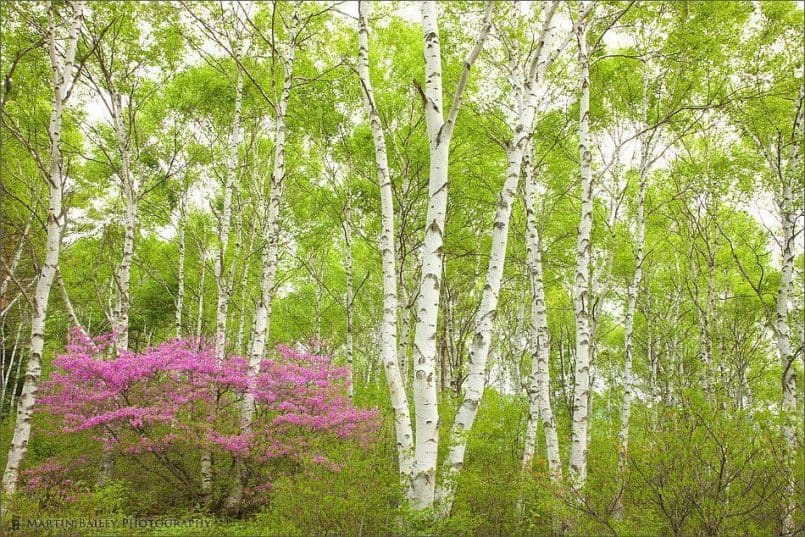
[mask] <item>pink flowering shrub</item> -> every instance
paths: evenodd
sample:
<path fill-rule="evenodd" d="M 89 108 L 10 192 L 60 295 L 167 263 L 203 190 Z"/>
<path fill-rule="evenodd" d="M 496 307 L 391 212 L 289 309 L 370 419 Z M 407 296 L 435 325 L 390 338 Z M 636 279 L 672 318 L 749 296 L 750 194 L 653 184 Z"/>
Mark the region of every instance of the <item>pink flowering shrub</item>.
<path fill-rule="evenodd" d="M 64 353 L 54 360 L 54 372 L 44 385 L 40 409 L 61 418 L 61 432 L 71 434 L 86 432 L 115 457 L 130 457 L 144 469 L 169 480 L 192 499 L 199 500 L 198 457 L 204 451 L 212 452 L 216 461 L 216 480 L 232 471 L 236 459 L 246 464 L 248 480 L 244 489 L 260 496 L 270 489 L 272 472 L 312 463 L 337 471 L 338 463 L 327 458 L 324 447 L 334 442 L 350 441 L 365 445 L 377 426 L 377 411 L 357 409 L 346 395 L 346 369 L 332 366 L 330 358 L 279 346 L 274 356 L 264 360 L 257 375 L 250 374 L 247 360 L 236 355 L 218 363 L 209 345 L 196 340 L 173 340 L 139 353 L 125 352 L 116 358 L 105 359 L 111 339 L 107 336 L 92 339 L 74 331 Z M 248 392 L 253 395 L 255 411 L 252 426 L 247 433 L 241 426 L 241 403 Z M 30 487 L 44 482 L 29 480 Z"/>
<path fill-rule="evenodd" d="M 73 478 L 73 474 L 86 462 L 86 457 L 79 457 L 65 463 L 55 457 L 51 457 L 40 464 L 23 472 L 25 479 L 25 491 L 32 496 L 36 496 L 39 502 L 40 508 L 47 508 L 53 505 L 66 502 L 73 502 L 85 489 L 83 482 Z"/>

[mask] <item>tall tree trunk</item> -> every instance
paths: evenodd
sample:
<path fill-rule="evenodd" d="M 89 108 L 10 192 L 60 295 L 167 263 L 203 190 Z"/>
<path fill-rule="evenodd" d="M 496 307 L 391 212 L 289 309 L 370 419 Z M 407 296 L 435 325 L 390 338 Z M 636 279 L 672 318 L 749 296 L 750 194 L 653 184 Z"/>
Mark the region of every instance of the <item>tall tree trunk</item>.
<path fill-rule="evenodd" d="M 112 327 L 114 336 L 115 350 L 118 355 L 128 350 L 129 337 L 130 283 L 137 221 L 138 197 L 131 169 L 130 154 L 130 138 L 123 121 L 122 95 L 113 91 L 110 99 L 113 125 L 119 152 L 121 157 L 121 167 L 120 171 L 121 191 L 125 205 L 124 233 L 121 260 L 113 275 L 115 293 L 114 307 L 112 311 Z M 115 466 L 114 455 L 109 447 L 111 438 L 105 433 L 105 445 L 97 478 L 97 485 L 103 485 L 111 479 Z"/>
<path fill-rule="evenodd" d="M 48 40 L 50 61 L 53 79 L 53 93 L 48 133 L 50 147 L 48 184 L 49 198 L 46 228 L 47 236 L 45 258 L 39 270 L 33 304 L 30 350 L 22 392 L 18 404 L 16 421 L 3 478 L 3 490 L 6 500 L 16 492 L 21 464 L 27 450 L 31 429 L 31 422 L 41 374 L 41 366 L 45 335 L 45 325 L 49 295 L 58 266 L 61 240 L 65 217 L 62 205 L 65 180 L 62 168 L 62 156 L 60 147 L 63 111 L 73 83 L 75 54 L 85 6 L 83 0 L 71 4 L 72 13 L 69 22 L 69 36 L 60 48 L 64 50 L 63 62 L 58 58 L 55 6 L 51 3 L 48 10 Z"/>
<path fill-rule="evenodd" d="M 618 440 L 619 444 L 618 455 L 618 465 L 619 475 L 622 476 L 626 473 L 631 407 L 635 389 L 632 371 L 633 355 L 633 329 L 637 300 L 642 278 L 642 268 L 644 257 L 645 227 L 645 199 L 647 187 L 647 148 L 643 147 L 642 152 L 643 156 L 639 173 L 640 181 L 638 193 L 637 226 L 635 240 L 635 268 L 632 281 L 629 287 L 628 292 L 624 324 L 624 367 L 623 378 L 624 392 L 621 407 L 621 419 Z M 623 510 L 622 495 L 617 498 L 616 513 L 621 516 Z"/>
<path fill-rule="evenodd" d="M 81 323 L 76 313 L 68 294 L 63 280 L 61 275 L 61 271 L 57 268 L 55 279 L 57 283 L 62 301 L 74 328 L 80 331 L 83 335 L 88 337 L 89 335 Z"/>
<path fill-rule="evenodd" d="M 136 230 L 138 206 L 139 199 L 131 168 L 131 160 L 130 135 L 127 131 L 123 118 L 124 112 L 122 100 L 122 95 L 113 89 L 110 99 L 113 125 L 121 161 L 120 177 L 121 185 L 121 191 L 125 207 L 124 233 L 121 260 L 114 273 L 115 291 L 115 303 L 112 315 L 115 348 L 118 353 L 128 350 L 129 340 L 130 281 Z"/>
<path fill-rule="evenodd" d="M 353 352 L 354 348 L 353 335 L 353 304 L 354 300 L 353 277 L 352 239 L 351 210 L 351 190 L 347 187 L 346 201 L 344 209 L 343 225 L 345 256 L 345 278 L 346 282 L 345 299 L 346 327 L 346 359 L 348 371 L 348 393 L 351 399 L 354 394 L 354 381 L 355 377 L 353 369 Z"/>
<path fill-rule="evenodd" d="M 246 320 L 247 301 L 249 286 L 249 267 L 248 262 L 244 262 L 241 284 L 240 308 L 238 326 L 236 341 L 236 351 L 241 353 L 246 352 L 244 345 Z M 252 224 L 250 229 L 246 251 L 251 253 L 254 243 L 254 238 L 256 227 Z"/>
<path fill-rule="evenodd" d="M 183 317 L 185 286 L 185 268 L 186 246 L 186 210 L 188 193 L 187 185 L 183 185 L 183 191 L 180 198 L 178 229 L 179 250 L 178 255 L 178 284 L 176 304 L 175 319 L 176 337 L 181 339 L 183 331 Z"/>
<path fill-rule="evenodd" d="M 15 360 L 19 346 L 19 342 L 23 324 L 21 318 L 18 323 L 16 333 L 8 366 L 8 370 L 4 372 L 3 379 L 2 392 L 0 395 L 0 416 L 5 416 L 4 407 L 9 382 L 11 379 L 11 373 L 15 363 Z M 17 378 L 19 374 L 19 362 L 17 365 Z M 16 384 L 17 380 L 15 377 L 15 385 L 14 392 L 16 392 Z M 21 355 L 18 360 L 21 361 Z M 9 405 L 9 409 L 13 408 Z"/>
<path fill-rule="evenodd" d="M 498 198 L 492 231 L 492 242 L 485 284 L 482 291 L 481 302 L 475 318 L 475 329 L 469 352 L 469 372 L 463 384 L 464 397 L 455 419 L 451 432 L 451 444 L 443 469 L 443 481 L 440 493 L 443 514 L 447 514 L 451 508 L 455 492 L 455 479 L 463 464 L 468 434 L 474 422 L 484 389 L 493 327 L 497 312 L 498 299 L 503 273 L 511 212 L 518 186 L 524 158 L 536 119 L 538 100 L 537 88 L 546 70 L 558 54 L 543 55 L 557 2 L 553 2 L 545 8 L 544 19 L 537 47 L 528 66 L 525 84 L 515 88 L 519 110 L 512 128 L 513 134 L 512 140 L 507 149 L 507 161 L 506 178 Z"/>
<path fill-rule="evenodd" d="M 206 275 L 207 257 L 205 249 L 201 248 L 200 251 L 200 259 L 201 271 L 199 283 L 199 292 L 197 304 L 197 313 L 195 335 L 198 340 L 202 337 L 203 329 L 204 306 Z"/>
<path fill-rule="evenodd" d="M 590 83 L 587 38 L 587 25 L 583 24 L 576 27 L 577 36 L 580 85 L 579 128 L 579 148 L 581 167 L 581 218 L 578 230 L 574 292 L 574 302 L 576 321 L 576 356 L 570 462 L 571 485 L 578 490 L 583 487 L 586 477 L 587 455 L 588 403 L 590 364 L 591 328 L 590 264 L 591 252 L 591 236 L 593 212 L 593 199 L 589 118 Z"/>
<path fill-rule="evenodd" d="M 235 101 L 231 132 L 226 161 L 226 171 L 223 188 L 223 200 L 221 212 L 219 216 L 218 239 L 218 248 L 215 265 L 215 276 L 217 291 L 215 348 L 215 356 L 219 363 L 224 360 L 226 351 L 226 339 L 228 308 L 232 292 L 233 272 L 234 264 L 228 258 L 228 249 L 231 224 L 232 198 L 232 191 L 237 172 L 243 89 L 243 71 L 238 67 L 235 90 Z"/>
<path fill-rule="evenodd" d="M 797 383 L 795 375 L 796 369 L 795 361 L 797 356 L 792 346 L 789 321 L 789 292 L 792 282 L 795 257 L 795 232 L 796 216 L 791 181 L 784 177 L 784 182 L 777 197 L 777 204 L 782 226 L 782 253 L 781 278 L 777 293 L 774 323 L 774 331 L 782 369 L 782 405 L 783 423 L 782 430 L 786 443 L 787 482 L 785 487 L 786 503 L 782 531 L 782 535 L 794 535 L 795 530 L 794 513 L 797 504 L 795 496 L 795 462 L 798 445 L 796 429 L 801 420 L 797 413 Z"/>
<path fill-rule="evenodd" d="M 362 0 L 358 5 L 359 15 L 359 52 L 358 71 L 363 91 L 364 107 L 368 116 L 374 142 L 376 171 L 380 189 L 381 203 L 381 230 L 380 241 L 383 276 L 383 317 L 381 329 L 381 359 L 385 371 L 386 381 L 394 416 L 400 479 L 407 485 L 412 475 L 414 449 L 409 406 L 403 379 L 398 361 L 397 348 L 397 317 L 398 307 L 396 261 L 394 237 L 394 204 L 392 187 L 388 164 L 385 136 L 375 99 L 369 69 L 369 4 Z"/>
<path fill-rule="evenodd" d="M 446 121 L 443 112 L 442 69 L 436 2 L 422 2 L 422 26 L 424 37 L 425 75 L 425 89 L 420 91 L 424 104 L 430 156 L 429 181 L 429 201 L 426 219 L 421 278 L 418 299 L 413 354 L 414 379 L 413 386 L 416 420 L 415 458 L 408 498 L 416 510 L 432 507 L 435 494 L 439 423 L 436 376 L 436 334 L 443 263 L 443 232 L 445 227 L 448 184 L 449 145 L 471 67 L 480 52 L 491 26 L 492 3 L 488 3 L 483 23 L 474 47 L 467 56 Z"/>
<path fill-rule="evenodd" d="M 258 375 L 264 355 L 270 329 L 271 312 L 275 289 L 276 274 L 278 266 L 280 231 L 280 210 L 284 187 L 285 169 L 285 150 L 287 130 L 287 108 L 294 80 L 293 70 L 299 19 L 297 2 L 295 5 L 288 33 L 289 41 L 284 49 L 281 59 L 283 68 L 283 85 L 279 99 L 276 104 L 274 152 L 274 160 L 271 178 L 270 191 L 263 232 L 266 243 L 262 255 L 261 295 L 255 309 L 253 325 L 252 347 L 249 359 L 249 375 L 253 378 Z M 245 468 L 242 459 L 236 459 L 237 473 L 232 488 L 225 502 L 225 509 L 229 512 L 237 512 L 242 502 L 245 484 Z M 250 434 L 255 408 L 253 390 L 249 388 L 242 398 L 240 412 L 240 422 L 241 434 Z"/>
<path fill-rule="evenodd" d="M 17 364 L 13 379 L 13 384 L 11 388 L 11 395 L 8 409 L 9 408 L 8 412 L 13 411 L 19 383 L 21 367 L 23 359 L 23 349 L 21 349 L 17 360 Z"/>
<path fill-rule="evenodd" d="M 530 335 L 532 354 L 532 369 L 528 392 L 530 401 L 529 412 L 529 422 L 523 459 L 523 469 L 530 468 L 535 446 L 537 420 L 541 419 L 545 436 L 547 460 L 551 479 L 555 482 L 561 481 L 562 472 L 557 430 L 550 399 L 550 336 L 548 329 L 541 252 L 541 243 L 538 231 L 536 212 L 536 193 L 537 187 L 534 164 L 527 153 L 525 167 L 526 250 L 526 257 L 532 290 L 531 301 L 531 324 Z"/>

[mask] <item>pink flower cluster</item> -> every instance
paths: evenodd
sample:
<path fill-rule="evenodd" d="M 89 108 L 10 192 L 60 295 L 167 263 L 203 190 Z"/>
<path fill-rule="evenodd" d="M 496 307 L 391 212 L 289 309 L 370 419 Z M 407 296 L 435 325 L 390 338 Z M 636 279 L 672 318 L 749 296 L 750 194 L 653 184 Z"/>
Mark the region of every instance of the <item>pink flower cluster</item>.
<path fill-rule="evenodd" d="M 315 452 L 315 447 L 324 437 L 335 440 L 351 438 L 366 442 L 377 426 L 377 410 L 357 409 L 345 393 L 347 370 L 333 366 L 329 357 L 311 354 L 285 346 L 279 346 L 273 356 L 264 360 L 257 374 L 251 373 L 247 360 L 234 355 L 218 363 L 211 347 L 201 340 L 173 340 L 139 353 L 125 352 L 116 357 L 109 356 L 111 337 L 107 335 L 91 339 L 79 332 L 73 332 L 64 354 L 54 360 L 54 372 L 43 386 L 41 409 L 62 418 L 62 431 L 69 434 L 87 431 L 121 454 L 163 453 L 172 449 L 192 450 L 211 449 L 257 463 L 280 457 L 294 457 L 300 461 L 330 463 Z M 240 410 L 247 392 L 254 399 L 254 417 L 249 432 L 242 430 Z"/>
<path fill-rule="evenodd" d="M 69 477 L 86 462 L 86 458 L 82 456 L 65 463 L 53 456 L 34 468 L 28 469 L 23 472 L 25 479 L 25 490 L 30 494 L 39 494 L 40 504 L 44 506 L 52 502 L 74 502 L 82 492 L 81 483 Z"/>

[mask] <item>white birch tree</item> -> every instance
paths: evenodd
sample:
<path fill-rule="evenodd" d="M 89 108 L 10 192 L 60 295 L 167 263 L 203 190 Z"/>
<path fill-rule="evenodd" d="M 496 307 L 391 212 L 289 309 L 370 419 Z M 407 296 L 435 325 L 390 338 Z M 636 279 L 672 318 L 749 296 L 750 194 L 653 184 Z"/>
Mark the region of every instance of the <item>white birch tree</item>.
<path fill-rule="evenodd" d="M 416 320 L 413 353 L 413 366 L 414 370 L 413 391 L 416 419 L 415 457 L 408 497 L 416 509 L 430 508 L 434 503 L 439 435 L 439 417 L 437 397 L 436 360 L 436 334 L 443 263 L 443 233 L 445 225 L 448 185 L 449 146 L 471 68 L 480 53 L 491 26 L 492 4 L 487 3 L 484 19 L 473 47 L 467 56 L 446 119 L 443 110 L 442 67 L 436 2 L 423 2 L 421 8 L 425 50 L 425 88 L 417 87 L 424 103 L 430 157 L 429 178 L 429 200 L 426 219 L 420 287 L 416 309 Z"/>
<path fill-rule="evenodd" d="M 46 224 L 47 234 L 45 257 L 38 272 L 31 323 L 30 349 L 22 392 L 19 398 L 15 425 L 3 477 L 3 492 L 6 498 L 16 493 L 22 459 L 26 454 L 31 432 L 31 422 L 41 374 L 42 360 L 49 295 L 58 267 L 61 241 L 65 220 L 65 210 L 63 200 L 66 179 L 64 175 L 61 148 L 61 137 L 64 110 L 74 85 L 75 56 L 86 3 L 78 1 L 70 5 L 70 12 L 62 25 L 57 23 L 56 6 L 51 2 L 48 7 L 48 30 L 47 41 L 52 77 L 52 97 L 48 131 L 49 149 L 49 172 L 46 180 L 49 194 L 48 209 Z M 64 38 L 62 27 L 67 28 L 68 34 Z"/>
<path fill-rule="evenodd" d="M 375 150 L 375 163 L 381 198 L 381 229 L 380 242 L 383 276 L 383 317 L 381 331 L 381 358 L 386 376 L 386 381 L 394 415 L 399 469 L 401 478 L 405 484 L 411 479 L 414 450 L 409 404 L 398 359 L 397 336 L 397 315 L 398 309 L 397 280 L 394 226 L 394 203 L 384 131 L 372 86 L 369 67 L 369 4 L 362 0 L 358 5 L 359 15 L 359 36 L 358 69 L 363 95 L 364 108 L 369 119 Z"/>
<path fill-rule="evenodd" d="M 589 115 L 590 88 L 589 61 L 587 38 L 588 23 L 576 24 L 575 32 L 577 37 L 580 92 L 579 119 L 579 154 L 581 166 L 581 218 L 578 230 L 574 290 L 574 306 L 576 318 L 576 355 L 570 461 L 570 477 L 572 486 L 578 490 L 582 488 L 586 479 L 587 451 L 588 403 L 591 335 L 590 318 L 592 304 L 590 294 L 591 235 L 593 214 L 593 184 L 591 162 L 592 158 L 589 129 L 590 120 Z M 584 9 L 582 1 L 579 9 Z"/>

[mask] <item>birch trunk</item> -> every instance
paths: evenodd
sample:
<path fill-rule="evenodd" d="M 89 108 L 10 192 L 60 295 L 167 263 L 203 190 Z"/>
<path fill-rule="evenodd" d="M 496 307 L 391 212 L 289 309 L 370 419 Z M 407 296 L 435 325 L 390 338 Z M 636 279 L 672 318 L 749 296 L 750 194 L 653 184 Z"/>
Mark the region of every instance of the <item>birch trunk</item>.
<path fill-rule="evenodd" d="M 583 24 L 576 27 L 580 73 L 579 148 L 581 167 L 581 218 L 578 230 L 574 292 L 574 305 L 576 320 L 576 357 L 570 462 L 570 476 L 572 486 L 578 490 L 582 488 L 586 479 L 588 408 L 591 333 L 590 318 L 591 309 L 590 284 L 591 236 L 593 212 L 593 203 L 590 138 L 589 131 L 589 111 L 590 89 L 589 64 L 587 44 L 587 25 Z"/>
<path fill-rule="evenodd" d="M 561 482 L 562 472 L 557 430 L 550 398 L 550 338 L 548 330 L 541 252 L 541 243 L 538 231 L 536 212 L 536 193 L 537 187 L 534 167 L 528 154 L 525 175 L 526 242 L 526 259 L 532 288 L 531 307 L 531 325 L 530 334 L 532 353 L 532 369 L 529 389 L 530 407 L 529 423 L 523 460 L 523 469 L 530 468 L 535 446 L 537 420 L 541 419 L 545 438 L 547 459 L 550 476 L 553 482 Z"/>
<path fill-rule="evenodd" d="M 266 242 L 262 255 L 261 298 L 255 309 L 253 343 L 250 358 L 250 370 L 256 374 L 259 370 L 260 364 L 264 356 L 267 339 L 270 328 L 270 320 L 278 262 L 279 242 L 279 218 L 282 195 L 284 187 L 285 163 L 285 143 L 287 128 L 286 123 L 287 107 L 293 82 L 293 67 L 294 47 L 292 43 L 284 60 L 284 82 L 281 97 L 277 105 L 277 113 L 275 129 L 275 146 L 274 163 L 271 178 L 271 187 L 263 232 Z M 242 407 L 243 426 L 247 429 L 251 427 L 251 421 L 253 413 L 253 398 L 247 394 Z"/>
<path fill-rule="evenodd" d="M 414 447 L 409 406 L 397 353 L 397 316 L 398 308 L 396 260 L 394 237 L 394 215 L 392 186 L 389 171 L 385 136 L 375 99 L 369 71 L 369 28 L 368 23 L 369 5 L 363 0 L 359 5 L 359 52 L 358 71 L 363 91 L 364 107 L 368 116 L 374 142 L 376 167 L 381 199 L 381 228 L 380 243 L 383 273 L 383 317 L 381 329 L 381 358 L 385 372 L 387 386 L 395 420 L 395 431 L 400 477 L 405 485 L 412 477 Z"/>
<path fill-rule="evenodd" d="M 794 469 L 797 447 L 797 425 L 799 421 L 797 410 L 796 354 L 792 346 L 789 322 L 789 292 L 792 282 L 795 257 L 795 233 L 796 215 L 793 209 L 793 191 L 790 181 L 785 180 L 777 199 L 777 203 L 782 223 L 782 254 L 781 279 L 777 293 L 774 323 L 774 331 L 782 369 L 782 405 L 783 421 L 782 432 L 787 444 L 787 481 L 785 489 L 786 503 L 782 527 L 782 535 L 794 535 L 795 529 L 794 513 L 797 504 L 795 496 L 795 473 Z"/>
<path fill-rule="evenodd" d="M 14 368 L 15 360 L 19 346 L 19 342 L 22 331 L 22 325 L 21 318 L 17 328 L 11 355 L 9 361 L 8 370 L 4 372 L 2 390 L 2 394 L 0 394 L 0 416 L 5 416 L 3 409 L 6 398 L 6 393 L 8 388 L 8 384 L 11 379 L 11 373 Z M 17 377 L 19 374 L 19 362 L 17 365 Z M 15 386 L 14 391 L 16 391 L 16 377 L 15 380 Z M 10 405 L 9 409 L 13 408 Z"/>
<path fill-rule="evenodd" d="M 236 348 L 240 353 L 245 352 L 244 342 L 245 334 L 247 301 L 249 286 L 249 266 L 246 261 L 243 266 L 243 272 L 241 280 L 241 285 L 240 308 L 236 344 Z M 248 241 L 247 252 L 251 252 L 254 244 L 254 237 L 256 228 L 253 223 L 250 228 Z"/>
<path fill-rule="evenodd" d="M 438 495 L 442 501 L 442 514 L 447 514 L 451 508 L 455 493 L 455 480 L 463 464 L 468 434 L 474 422 L 484 391 L 490 347 L 504 267 L 509 225 L 514 198 L 518 187 L 525 152 L 529 142 L 536 118 L 538 99 L 537 87 L 545 71 L 556 56 L 543 57 L 543 52 L 557 2 L 552 2 L 546 8 L 537 48 L 528 67 L 528 77 L 523 88 L 515 86 L 516 98 L 519 108 L 513 129 L 513 138 L 507 150 L 507 161 L 506 178 L 498 198 L 492 231 L 492 242 L 485 284 L 483 288 L 479 310 L 476 315 L 474 333 L 468 356 L 469 370 L 462 387 L 464 396 L 451 430 L 451 444 L 443 469 L 443 482 Z"/>
<path fill-rule="evenodd" d="M 353 282 L 352 234 L 351 219 L 351 193 L 348 187 L 346 203 L 344 210 L 344 220 L 343 224 L 345 257 L 345 270 L 346 288 L 345 292 L 346 334 L 346 359 L 348 371 L 348 394 L 351 399 L 354 394 L 353 351 L 353 318 L 352 314 L 354 297 Z"/>
<path fill-rule="evenodd" d="M 451 445 L 442 470 L 443 479 L 439 495 L 442 502 L 443 514 L 449 513 L 454 497 L 456 477 L 463 464 L 468 434 L 474 422 L 485 386 L 487 365 L 492 337 L 492 330 L 497 313 L 498 297 L 503 273 L 511 212 L 519 180 L 524 149 L 527 137 L 525 133 L 530 131 L 529 125 L 528 130 L 518 129 L 517 138 L 508 155 L 507 176 L 498 198 L 492 233 L 492 242 L 486 280 L 483 288 L 480 306 L 475 319 L 475 330 L 468 357 L 469 371 L 463 383 L 463 401 L 459 408 L 451 430 Z"/>
<path fill-rule="evenodd" d="M 623 476 L 626 470 L 628 450 L 629 428 L 632 401 L 634 397 L 634 383 L 632 374 L 633 352 L 633 331 L 637 300 L 642 278 L 642 267 L 644 259 L 645 227 L 645 199 L 647 187 L 647 170 L 644 147 L 643 152 L 644 157 L 640 170 L 640 181 L 638 194 L 637 227 L 635 239 L 636 254 L 635 259 L 635 270 L 628 292 L 624 324 L 624 371 L 623 375 L 624 392 L 621 407 L 621 418 L 619 434 L 618 465 L 619 475 Z M 619 497 L 616 506 L 616 514 L 622 514 L 623 508 L 621 496 Z"/>
<path fill-rule="evenodd" d="M 488 3 L 482 27 L 474 47 L 467 56 L 446 121 L 443 112 L 441 55 L 436 2 L 422 2 L 422 27 L 424 36 L 425 82 L 424 92 L 420 89 L 424 103 L 430 156 L 429 179 L 429 198 L 423 246 L 422 272 L 418 299 L 413 354 L 414 379 L 413 386 L 416 420 L 415 458 L 408 498 L 416 510 L 432 507 L 435 494 L 439 423 L 436 370 L 436 334 L 443 263 L 443 231 L 445 226 L 448 184 L 449 146 L 464 90 L 468 80 L 470 68 L 479 54 L 491 26 L 492 3 Z"/>
<path fill-rule="evenodd" d="M 203 248 L 200 253 L 200 257 L 201 271 L 199 285 L 199 294 L 197 304 L 197 314 L 195 334 L 196 338 L 200 339 L 202 337 L 204 310 L 204 297 L 206 278 L 206 252 Z"/>
<path fill-rule="evenodd" d="M 61 271 L 57 268 L 55 279 L 59 288 L 61 298 L 72 324 L 74 328 L 80 331 L 84 336 L 88 336 L 88 334 L 81 323 L 76 313 L 68 294 L 61 275 Z"/>
<path fill-rule="evenodd" d="M 22 362 L 23 356 L 23 350 L 21 349 L 17 360 L 17 364 L 13 380 L 14 381 L 11 390 L 11 395 L 9 405 L 9 412 L 11 412 L 14 408 L 15 401 L 19 384 L 19 380 Z"/>
<path fill-rule="evenodd" d="M 236 91 L 231 133 L 226 162 L 226 171 L 223 188 L 223 200 L 221 213 L 219 218 L 218 241 L 218 249 L 215 266 L 215 276 L 217 292 L 215 348 L 215 356 L 219 363 L 225 359 L 228 306 L 232 295 L 233 268 L 234 264 L 228 258 L 228 250 L 231 222 L 232 200 L 232 188 L 235 181 L 237 170 L 243 88 L 243 71 L 238 67 L 235 91 Z"/>
<path fill-rule="evenodd" d="M 111 89 L 110 108 L 116 140 L 121 159 L 120 177 L 121 185 L 121 192 L 125 206 L 124 234 L 121 260 L 114 273 L 115 291 L 115 303 L 112 313 L 112 326 L 114 335 L 116 353 L 128 350 L 129 338 L 130 278 L 136 228 L 136 222 L 138 206 L 138 197 L 131 168 L 130 136 L 127 132 L 123 118 L 124 111 L 121 94 Z"/>
<path fill-rule="evenodd" d="M 293 72 L 298 22 L 298 5 L 296 3 L 289 31 L 290 39 L 281 57 L 283 68 L 283 86 L 276 106 L 274 160 L 271 178 L 271 187 L 263 232 L 266 242 L 262 257 L 261 297 L 255 308 L 252 347 L 249 359 L 249 375 L 254 378 L 259 373 L 270 329 L 271 314 L 278 261 L 280 232 L 279 217 L 284 184 L 285 168 L 285 148 L 287 129 L 287 110 L 294 79 Z M 225 508 L 229 513 L 238 511 L 243 498 L 245 484 L 243 460 L 237 459 L 237 474 L 232 488 L 225 502 Z M 240 412 L 240 426 L 242 435 L 250 433 L 255 409 L 255 401 L 251 388 L 242 397 Z"/>
<path fill-rule="evenodd" d="M 183 330 L 183 316 L 185 285 L 185 268 L 186 246 L 186 220 L 187 188 L 185 187 L 180 198 L 178 232 L 179 247 L 178 258 L 178 285 L 175 316 L 176 334 L 176 338 L 181 338 Z"/>
<path fill-rule="evenodd" d="M 49 295 L 58 266 L 61 238 L 64 224 L 63 195 L 65 180 L 62 170 L 61 139 L 63 110 L 72 87 L 75 55 L 85 4 L 82 0 L 71 4 L 72 12 L 69 22 L 69 34 L 63 46 L 64 54 L 63 62 L 57 55 L 57 31 L 55 17 L 55 6 L 51 3 L 48 9 L 48 41 L 53 87 L 48 134 L 50 147 L 48 187 L 49 193 L 48 213 L 46 222 L 47 236 L 45 258 L 39 270 L 33 303 L 30 351 L 22 392 L 19 399 L 15 426 L 3 478 L 3 492 L 6 499 L 16 492 L 21 464 L 27 450 L 31 429 L 31 423 L 41 372 L 41 366 L 45 335 L 45 325 Z"/>
<path fill-rule="evenodd" d="M 6 273 L 0 285 L 0 313 L 0 320 L 4 317 L 8 307 L 10 307 L 6 302 L 5 297 L 8 290 L 8 286 L 15 274 L 26 242 L 30 231 L 33 216 L 29 216 L 22 234 L 15 248 L 10 265 L 5 265 Z"/>

